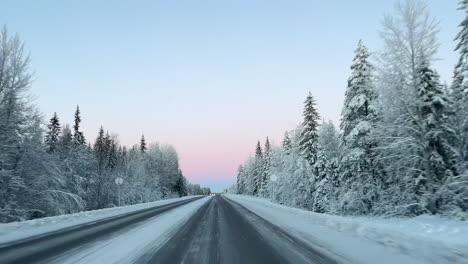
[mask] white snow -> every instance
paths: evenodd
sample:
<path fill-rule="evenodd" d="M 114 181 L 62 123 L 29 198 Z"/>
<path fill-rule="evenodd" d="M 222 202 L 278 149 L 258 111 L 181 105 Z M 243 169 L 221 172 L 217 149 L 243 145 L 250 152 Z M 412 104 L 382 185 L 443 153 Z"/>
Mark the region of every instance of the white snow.
<path fill-rule="evenodd" d="M 154 253 L 178 231 L 182 225 L 186 223 L 198 209 L 212 198 L 209 196 L 195 201 L 176 208 L 165 213 L 156 216 L 150 219 L 129 228 L 125 230 L 113 233 L 111 237 L 107 237 L 91 243 L 87 244 L 49 260 L 47 263 L 58 263 L 62 264 L 79 263 L 93 264 L 103 263 L 110 264 L 117 263 L 121 264 L 132 263 L 137 263 L 140 258 L 149 252 Z"/>
<path fill-rule="evenodd" d="M 0 244 L 10 242 L 21 239 L 50 232 L 77 225 L 88 223 L 123 214 L 156 206 L 160 206 L 179 201 L 190 199 L 197 196 L 186 196 L 188 197 L 177 198 L 157 201 L 155 202 L 145 203 L 127 206 L 108 208 L 96 210 L 79 212 L 79 213 L 56 216 L 19 222 L 15 222 L 4 224 L 0 223 Z"/>
<path fill-rule="evenodd" d="M 327 254 L 338 257 L 340 261 L 344 259 L 351 263 L 468 263 L 468 222 L 457 221 L 433 216 L 422 216 L 414 218 L 400 219 L 390 219 L 363 217 L 345 217 L 322 214 L 275 204 L 265 199 L 240 195 L 226 195 L 227 198 L 239 203 L 248 209 Z"/>

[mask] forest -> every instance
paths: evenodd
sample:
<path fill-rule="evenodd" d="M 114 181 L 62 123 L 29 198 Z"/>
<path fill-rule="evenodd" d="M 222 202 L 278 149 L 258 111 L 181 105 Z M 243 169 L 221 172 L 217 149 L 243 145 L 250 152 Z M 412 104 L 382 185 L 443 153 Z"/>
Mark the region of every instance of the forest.
<path fill-rule="evenodd" d="M 420 1 L 407 1 L 397 5 L 393 14 L 384 17 L 380 36 L 384 45 L 380 51 L 372 52 L 364 45 L 364 41 L 359 41 L 351 65 L 351 74 L 348 80 L 339 128 L 329 121 L 322 120 L 317 110 L 317 103 L 311 93 L 306 97 L 303 110 L 303 123 L 296 128 L 285 133 L 281 146 L 272 146 L 267 137 L 265 143 L 257 142 L 254 155 L 238 168 L 237 182 L 226 191 L 268 198 L 275 202 L 316 212 L 343 215 L 413 216 L 424 214 L 441 215 L 464 220 L 468 218 L 468 0 L 460 1 L 459 9 L 466 15 L 455 38 L 459 61 L 454 67 L 453 78 L 450 85 L 442 83 L 433 63 L 437 56 L 438 43 L 437 39 L 438 23 L 430 14 L 427 5 Z"/>
<path fill-rule="evenodd" d="M 183 175 L 179 165 L 178 154 L 173 146 L 158 143 L 147 144 L 143 135 L 139 143 L 129 148 L 120 144 L 118 137 L 100 128 L 95 141 L 86 138 L 80 127 L 82 119 L 79 107 L 76 107 L 73 126 L 61 123 L 57 114 L 52 115 L 49 122 L 45 122 L 42 115 L 35 105 L 29 90 L 33 83 L 34 76 L 30 66 L 30 58 L 19 36 L 9 34 L 6 25 L 0 33 L 0 222 L 9 222 L 111 207 L 119 204 L 115 179 L 120 176 L 124 181 L 121 187 L 120 205 L 127 205 L 148 202 L 173 197 L 192 195 L 208 195 L 211 189 L 195 184 L 190 184 Z"/>

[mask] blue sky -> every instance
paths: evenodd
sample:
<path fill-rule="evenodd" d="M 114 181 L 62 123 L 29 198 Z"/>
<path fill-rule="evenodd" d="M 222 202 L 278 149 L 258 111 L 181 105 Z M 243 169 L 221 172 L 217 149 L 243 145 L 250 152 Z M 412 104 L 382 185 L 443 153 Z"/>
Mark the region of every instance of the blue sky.
<path fill-rule="evenodd" d="M 64 122 L 71 122 L 75 106 L 79 104 L 83 113 L 83 128 L 88 139 L 94 139 L 100 126 L 118 134 L 122 144 L 131 145 L 137 142 L 142 133 L 151 141 L 171 143 L 177 148 L 185 174 L 191 182 L 208 185 L 218 190 L 234 182 L 236 167 L 253 152 L 256 141 L 267 136 L 279 143 L 285 130 L 293 129 L 301 121 L 302 103 L 309 90 L 316 97 L 320 114 L 324 117 L 338 123 L 351 62 L 359 38 L 373 51 L 378 51 L 382 45 L 378 34 L 383 14 L 392 12 L 394 1 L 357 0 L 353 1 L 249 1 L 243 0 L 153 1 L 49 1 L 3 0 L 0 6 L 0 24 L 7 24 L 10 31 L 19 33 L 31 52 L 32 64 L 37 76 L 31 91 L 37 96 L 36 103 L 48 119 L 56 111 Z M 457 57 L 453 41 L 462 17 L 455 1 L 428 0 L 431 12 L 440 22 L 439 38 L 441 45 L 436 66 L 443 79 L 449 81 Z"/>

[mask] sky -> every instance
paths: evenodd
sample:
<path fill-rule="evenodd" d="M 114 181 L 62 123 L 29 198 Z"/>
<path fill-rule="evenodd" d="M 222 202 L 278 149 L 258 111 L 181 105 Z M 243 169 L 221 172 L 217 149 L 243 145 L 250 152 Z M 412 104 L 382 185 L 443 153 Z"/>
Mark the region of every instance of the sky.
<path fill-rule="evenodd" d="M 160 142 L 174 145 L 179 153 L 181 168 L 189 181 L 211 187 L 213 191 L 220 191 L 235 182 L 237 167 L 253 154 L 257 140 L 264 141 L 267 136 L 278 145 L 285 131 L 293 129 L 301 122 L 302 104 L 309 91 L 315 96 L 321 116 L 338 124 L 354 49 L 361 38 L 373 53 L 381 50 L 382 42 L 379 37 L 383 15 L 392 13 L 395 1 L 356 0 L 352 1 L 338 0 L 323 1 L 251 0 L 102 1 L 0 0 L 0 25 L 7 24 L 10 32 L 18 33 L 30 52 L 35 78 L 31 91 L 46 120 L 56 111 L 63 123 L 72 123 L 76 105 L 80 106 L 82 113 L 82 128 L 88 140 L 94 140 L 101 125 L 118 136 L 121 143 L 130 146 L 137 143 L 143 133 L 149 142 Z M 428 0 L 431 13 L 440 23 L 439 40 L 441 44 L 435 65 L 444 80 L 449 82 L 457 56 L 454 39 L 463 15 L 455 0 Z"/>

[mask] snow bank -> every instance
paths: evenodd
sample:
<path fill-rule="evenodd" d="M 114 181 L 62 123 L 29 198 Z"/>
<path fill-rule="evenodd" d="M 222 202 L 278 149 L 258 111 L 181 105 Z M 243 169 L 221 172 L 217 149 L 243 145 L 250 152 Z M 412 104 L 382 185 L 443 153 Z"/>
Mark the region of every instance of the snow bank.
<path fill-rule="evenodd" d="M 255 213 L 328 254 L 338 256 L 342 259 L 347 259 L 351 263 L 468 263 L 468 222 L 464 222 L 429 216 L 423 216 L 406 219 L 389 219 L 362 217 L 343 217 L 317 213 L 275 204 L 265 199 L 240 195 L 225 195 L 230 199 L 239 203 Z"/>
<path fill-rule="evenodd" d="M 0 224 L 0 244 L 50 232 L 73 226 L 87 223 L 111 217 L 152 207 L 165 205 L 175 202 L 193 198 L 198 196 L 186 196 L 188 197 L 177 198 L 157 201 L 155 202 L 145 203 L 127 206 L 108 208 L 96 210 L 79 212 L 79 213 L 56 216 L 18 222 L 14 222 L 5 224 Z"/>

